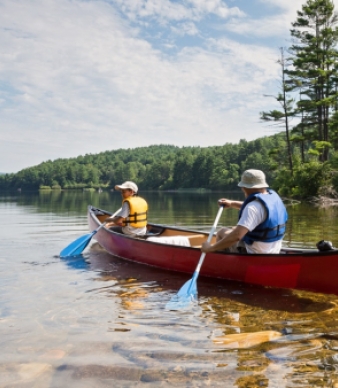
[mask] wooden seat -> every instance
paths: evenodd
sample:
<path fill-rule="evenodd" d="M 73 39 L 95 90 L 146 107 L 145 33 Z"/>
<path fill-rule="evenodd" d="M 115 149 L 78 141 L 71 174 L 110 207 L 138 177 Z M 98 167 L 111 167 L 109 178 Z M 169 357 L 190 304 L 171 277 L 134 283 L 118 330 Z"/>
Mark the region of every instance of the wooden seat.
<path fill-rule="evenodd" d="M 195 247 L 200 247 L 202 243 L 206 241 L 207 238 L 208 237 L 202 234 L 193 234 L 195 235 L 191 235 L 185 236 L 189 239 L 190 245 L 190 246 Z"/>

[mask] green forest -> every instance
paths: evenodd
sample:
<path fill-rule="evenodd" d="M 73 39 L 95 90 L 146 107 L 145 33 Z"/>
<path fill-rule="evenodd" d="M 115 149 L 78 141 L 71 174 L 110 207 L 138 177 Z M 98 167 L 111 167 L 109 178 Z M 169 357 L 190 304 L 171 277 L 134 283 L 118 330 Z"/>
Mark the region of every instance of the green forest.
<path fill-rule="evenodd" d="M 263 123 L 274 126 L 279 133 L 252 141 L 240 140 L 238 144 L 227 144 L 209 147 L 177 147 L 173 145 L 156 145 L 131 149 L 121 149 L 103 152 L 95 155 L 89 154 L 75 158 L 47 161 L 35 166 L 24 169 L 15 174 L 0 175 L 0 190 L 95 189 L 112 189 L 115 185 L 127 180 L 135 181 L 142 190 L 166 190 L 189 189 L 227 190 L 235 188 L 243 171 L 250 168 L 260 169 L 264 171 L 271 186 L 284 196 L 306 198 L 321 195 L 337 196 L 338 184 L 338 17 L 332 0 L 308 0 L 297 13 L 295 21 L 291 23 L 291 47 L 280 47 L 280 55 L 275 57 L 280 67 L 279 92 L 273 96 L 277 109 L 257 113 Z"/>
<path fill-rule="evenodd" d="M 160 145 L 131 149 L 122 149 L 104 152 L 94 155 L 87 155 L 69 159 L 62 159 L 44 162 L 36 166 L 25 169 L 15 174 L 7 174 L 0 176 L 0 189 L 5 190 L 19 189 L 24 190 L 69 189 L 110 189 L 126 180 L 131 180 L 136 182 L 141 190 L 162 190 L 195 189 L 226 190 L 237 188 L 241 173 L 245 170 L 251 168 L 261 169 L 265 172 L 270 185 L 282 194 L 302 197 L 317 195 L 322 187 L 332 185 L 338 191 L 338 180 L 332 172 L 332 165 L 319 162 L 316 156 L 309 154 L 309 159 L 304 170 L 300 169 L 295 170 L 294 174 L 299 183 L 293 187 L 292 194 L 289 187 L 284 187 L 284 174 L 289 176 L 290 172 L 284 163 L 287 158 L 287 145 L 283 134 L 273 135 L 248 142 L 242 139 L 238 144 L 227 144 L 220 146 L 202 148 L 198 147 L 178 147 L 170 145 Z M 298 145 L 294 144 L 293 149 L 293 156 L 300 158 Z M 338 165 L 338 154 L 335 161 Z M 302 186 L 306 191 L 301 190 Z"/>
<path fill-rule="evenodd" d="M 45 188 L 64 189 L 93 188 L 110 189 L 126 180 L 135 181 L 142 190 L 165 190 L 199 188 L 217 190 L 236 186 L 243 170 L 249 168 L 259 168 L 265 170 L 268 177 L 273 175 L 269 149 L 274 148 L 285 149 L 285 142 L 281 135 L 248 142 L 241 140 L 238 145 L 230 144 L 220 146 L 203 148 L 199 147 L 185 147 L 181 148 L 170 145 L 160 145 L 131 149 L 122 149 L 104 152 L 94 155 L 87 155 L 69 159 L 61 159 L 45 162 L 33 167 L 25 169 L 15 174 L 4 175 L 0 177 L 0 188 L 5 189 L 19 189 L 23 190 Z"/>

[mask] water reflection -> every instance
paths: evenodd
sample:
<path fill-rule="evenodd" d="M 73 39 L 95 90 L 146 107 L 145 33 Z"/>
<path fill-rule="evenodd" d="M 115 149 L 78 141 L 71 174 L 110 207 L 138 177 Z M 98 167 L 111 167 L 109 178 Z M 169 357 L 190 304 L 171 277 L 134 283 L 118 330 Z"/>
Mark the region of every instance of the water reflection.
<path fill-rule="evenodd" d="M 190 311 L 167 311 L 164 306 L 190 276 L 160 270 L 127 262 L 110 256 L 95 242 L 79 257 L 60 260 L 58 254 L 70 241 L 87 232 L 86 209 L 88 204 L 111 210 L 120 207 L 120 196 L 115 193 L 73 193 L 58 192 L 31 196 L 0 197 L 1 218 L 0 223 L 2 234 L 0 264 L 0 386 L 7 387 L 131 387 L 207 387 L 268 387 L 279 388 L 338 387 L 338 300 L 336 296 L 255 286 L 227 281 L 217 281 L 198 277 L 199 304 Z M 147 193 L 152 221 L 167 224 L 180 224 L 202 229 L 210 228 L 217 210 L 215 203 L 219 195 Z M 321 238 L 329 239 L 337 246 L 336 208 L 324 209 L 302 204 L 289 207 L 290 223 L 287 239 L 291 243 L 305 243 L 312 247 Z M 223 212 L 222 225 L 234 225 L 237 217 L 236 211 Z"/>
<path fill-rule="evenodd" d="M 209 230 L 217 212 L 217 199 L 221 197 L 227 197 L 235 199 L 243 199 L 241 192 L 215 193 L 144 192 L 139 193 L 146 198 L 149 204 L 149 220 L 154 223 L 180 225 L 202 230 Z M 100 193 L 96 192 L 78 191 L 68 192 L 58 191 L 42 192 L 38 193 L 0 196 L 0 203 L 14 204 L 25 209 L 34 209 L 34 212 L 48 213 L 52 211 L 56 214 L 69 217 L 68 222 L 74 224 L 79 218 L 83 224 L 84 230 L 87 230 L 86 219 L 87 206 L 90 204 L 113 212 L 121 206 L 121 198 L 118 192 L 104 191 Z M 292 246 L 302 246 L 315 247 L 316 242 L 324 239 L 332 241 L 334 245 L 338 247 L 338 225 L 335 221 L 338 215 L 338 206 L 323 207 L 308 203 L 298 203 L 294 204 L 287 202 L 289 217 L 285 239 L 285 245 Z M 238 218 L 238 212 L 234 209 L 229 209 L 223 212 L 220 225 L 235 225 Z M 72 221 L 71 217 L 75 217 Z"/>

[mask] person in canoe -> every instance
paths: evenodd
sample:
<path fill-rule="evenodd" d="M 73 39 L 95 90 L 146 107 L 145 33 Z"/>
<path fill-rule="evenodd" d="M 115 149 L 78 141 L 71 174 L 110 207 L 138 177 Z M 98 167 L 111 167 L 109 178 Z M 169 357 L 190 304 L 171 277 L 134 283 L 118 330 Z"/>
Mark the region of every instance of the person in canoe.
<path fill-rule="evenodd" d="M 244 172 L 238 185 L 242 190 L 245 196 L 245 201 L 234 201 L 223 198 L 218 201 L 219 205 L 228 208 L 234 208 L 239 210 L 239 220 L 237 224 L 234 228 L 230 228 L 224 227 L 217 232 L 216 239 L 216 243 L 212 244 L 206 242 L 202 244 L 201 251 L 207 253 L 222 250 L 230 252 L 237 252 L 242 251 L 249 253 L 279 253 L 282 246 L 282 240 L 284 236 L 288 217 L 286 209 L 281 199 L 277 193 L 270 189 L 266 181 L 265 174 L 259 170 L 251 169 Z"/>
<path fill-rule="evenodd" d="M 122 209 L 112 217 L 107 219 L 107 226 L 117 225 L 122 227 L 122 233 L 130 235 L 142 235 L 146 234 L 148 204 L 145 200 L 137 195 L 138 191 L 138 187 L 133 181 L 126 181 L 120 185 L 116 185 L 115 190 L 121 191 L 122 199 Z"/>

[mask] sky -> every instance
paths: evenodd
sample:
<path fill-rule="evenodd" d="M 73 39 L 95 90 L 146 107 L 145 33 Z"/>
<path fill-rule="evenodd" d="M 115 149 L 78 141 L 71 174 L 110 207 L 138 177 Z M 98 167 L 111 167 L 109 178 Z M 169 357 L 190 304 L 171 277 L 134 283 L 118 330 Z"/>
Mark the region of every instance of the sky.
<path fill-rule="evenodd" d="M 133 148 L 159 144 L 205 147 L 237 142 L 241 139 L 251 140 L 284 130 L 259 121 L 260 112 L 279 108 L 275 99 L 265 95 L 276 95 L 279 90 L 281 70 L 277 62 L 280 54 L 279 48 L 291 46 L 290 27 L 305 0 L 0 0 L 0 172 L 11 173 L 46 161 L 124 148 Z"/>

